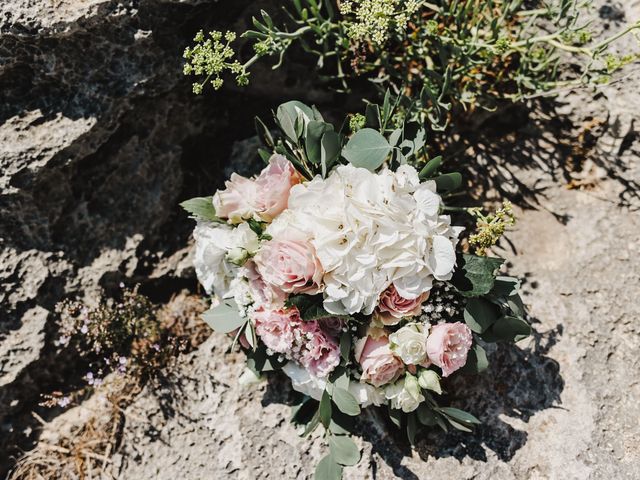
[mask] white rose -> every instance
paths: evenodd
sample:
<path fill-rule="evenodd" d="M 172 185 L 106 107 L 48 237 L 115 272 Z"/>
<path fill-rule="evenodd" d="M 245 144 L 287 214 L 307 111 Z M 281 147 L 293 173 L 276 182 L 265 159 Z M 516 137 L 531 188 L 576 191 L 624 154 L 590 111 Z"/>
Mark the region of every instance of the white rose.
<path fill-rule="evenodd" d="M 237 227 L 232 227 L 226 224 L 218 224 L 206 222 L 197 224 L 194 230 L 195 247 L 194 264 L 197 276 L 205 291 L 210 294 L 214 292 L 223 299 L 228 297 L 231 282 L 236 275 L 238 267 L 230 261 L 229 253 L 241 250 L 252 254 L 258 249 L 259 241 L 257 236 L 245 222 Z"/>
<path fill-rule="evenodd" d="M 418 365 L 424 362 L 427 357 L 426 343 L 427 337 L 427 328 L 424 324 L 409 323 L 390 335 L 389 337 L 391 350 L 407 365 Z"/>
<path fill-rule="evenodd" d="M 412 375 L 407 375 L 404 380 L 400 380 L 394 384 L 390 385 L 385 388 L 385 396 L 390 402 L 391 407 L 395 409 L 401 409 L 403 412 L 408 413 L 416 410 L 421 403 L 425 401 L 425 397 L 421 394 L 419 387 L 416 390 L 411 379 L 415 381 L 417 387 L 417 380 Z M 410 382 L 406 382 L 408 378 Z"/>

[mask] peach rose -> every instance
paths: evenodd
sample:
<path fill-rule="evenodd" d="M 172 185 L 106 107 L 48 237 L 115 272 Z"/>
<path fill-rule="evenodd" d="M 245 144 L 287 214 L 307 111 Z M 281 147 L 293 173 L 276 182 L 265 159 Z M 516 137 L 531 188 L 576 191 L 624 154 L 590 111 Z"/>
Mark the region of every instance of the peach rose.
<path fill-rule="evenodd" d="M 361 381 L 365 381 L 377 387 L 393 382 L 402 374 L 404 369 L 402 361 L 392 353 L 389 347 L 389 341 L 387 335 L 381 335 L 377 337 L 368 336 L 357 341 L 355 347 L 355 359 L 360 363 L 363 372 L 361 377 Z"/>
<path fill-rule="evenodd" d="M 263 220 L 269 222 L 287 208 L 291 187 L 301 182 L 302 178 L 292 165 L 291 162 L 281 155 L 275 154 L 270 158 L 268 166 L 263 170 L 255 181 L 256 193 L 254 204 L 257 215 Z"/>
<path fill-rule="evenodd" d="M 432 327 L 431 331 L 427 339 L 427 354 L 432 363 L 441 368 L 443 373 L 443 377 L 446 377 L 466 364 L 468 352 L 472 344 L 472 333 L 468 326 L 460 322 L 453 323 L 442 323 Z"/>
<path fill-rule="evenodd" d="M 253 216 L 256 191 L 254 181 L 233 172 L 229 181 L 225 182 L 226 189 L 217 191 L 213 197 L 213 203 L 217 216 L 223 219 L 228 219 L 230 223 L 237 224 Z"/>
<path fill-rule="evenodd" d="M 395 325 L 404 317 L 416 316 L 420 314 L 422 304 L 429 296 L 429 291 L 424 292 L 415 299 L 407 299 L 401 296 L 397 291 L 395 286 L 392 284 L 381 294 L 378 306 L 376 310 L 376 317 L 385 325 Z"/>
<path fill-rule="evenodd" d="M 315 253 L 315 249 L 309 242 L 300 240 L 272 240 L 263 243 L 262 247 L 254 257 L 256 268 L 264 281 L 288 293 L 306 293 L 313 294 L 319 292 L 323 274 L 323 269 Z"/>

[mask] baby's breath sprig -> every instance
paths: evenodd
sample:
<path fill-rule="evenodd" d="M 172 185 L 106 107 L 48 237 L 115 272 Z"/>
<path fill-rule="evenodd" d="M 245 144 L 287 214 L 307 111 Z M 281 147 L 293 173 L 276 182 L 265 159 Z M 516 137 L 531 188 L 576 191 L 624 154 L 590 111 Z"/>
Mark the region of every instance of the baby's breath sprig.
<path fill-rule="evenodd" d="M 467 210 L 469 213 L 477 218 L 476 225 L 476 232 L 469 237 L 469 243 L 475 247 L 475 253 L 478 255 L 486 255 L 486 250 L 496 244 L 508 227 L 515 225 L 515 217 L 511 202 L 504 201 L 501 208 L 497 209 L 495 213 L 484 216 L 479 208 L 472 208 Z"/>
<path fill-rule="evenodd" d="M 224 83 L 222 76 L 226 70 L 235 75 L 236 83 L 240 86 L 247 86 L 249 74 L 247 70 L 250 63 L 241 64 L 238 60 L 232 60 L 235 55 L 234 49 L 229 45 L 236 39 L 236 33 L 229 31 L 223 33 L 219 31 L 210 31 L 207 37 L 201 29 L 194 38 L 194 45 L 185 49 L 183 56 L 186 61 L 183 70 L 184 75 L 206 76 L 202 82 L 193 82 L 193 93 L 201 94 L 206 84 L 210 83 L 215 90 L 219 89 Z M 257 57 L 254 57 L 249 61 L 253 63 Z"/>

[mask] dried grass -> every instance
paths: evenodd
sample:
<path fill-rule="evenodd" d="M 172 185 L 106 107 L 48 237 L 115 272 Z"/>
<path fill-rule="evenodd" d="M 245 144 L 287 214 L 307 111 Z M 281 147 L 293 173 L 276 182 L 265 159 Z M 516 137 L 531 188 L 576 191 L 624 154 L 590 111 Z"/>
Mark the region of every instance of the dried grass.
<path fill-rule="evenodd" d="M 127 418 L 126 407 L 132 403 L 143 388 L 149 375 L 138 376 L 139 370 L 133 370 L 125 376 L 110 374 L 94 393 L 92 398 L 104 398 L 103 402 L 97 402 L 88 419 L 72 427 L 69 434 L 59 438 L 53 443 L 42 441 L 21 457 L 8 475 L 7 480 L 104 480 L 118 477 L 111 459 L 118 449 Z M 176 349 L 174 357 L 163 357 L 164 363 L 149 365 L 153 369 L 164 369 L 172 367 L 179 353 L 191 351 L 203 342 L 210 334 L 210 330 L 198 317 L 206 307 L 206 303 L 199 297 L 184 293 L 180 293 L 172 298 L 169 303 L 159 308 L 156 313 L 162 329 L 173 338 L 180 339 L 184 348 Z M 50 424 L 39 418 L 44 430 L 51 428 Z"/>

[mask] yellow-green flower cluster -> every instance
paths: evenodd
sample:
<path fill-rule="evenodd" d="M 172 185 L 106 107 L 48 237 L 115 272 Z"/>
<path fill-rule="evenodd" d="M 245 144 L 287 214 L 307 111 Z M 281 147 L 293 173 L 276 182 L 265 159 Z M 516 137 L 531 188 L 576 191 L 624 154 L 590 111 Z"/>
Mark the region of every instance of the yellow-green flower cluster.
<path fill-rule="evenodd" d="M 487 249 L 496 244 L 502 236 L 507 228 L 515 225 L 515 216 L 513 211 L 511 202 L 504 201 L 502 207 L 498 209 L 495 213 L 484 216 L 477 209 L 470 212 L 477 217 L 476 228 L 476 232 L 469 237 L 469 243 L 475 247 L 476 254 L 481 255 L 485 255 Z"/>
<path fill-rule="evenodd" d="M 207 76 L 202 82 L 193 82 L 193 93 L 201 94 L 205 85 L 209 82 L 215 90 L 219 89 L 223 84 L 222 74 L 227 70 L 236 75 L 236 83 L 241 86 L 248 84 L 248 74 L 243 66 L 237 60 L 231 61 L 235 54 L 230 45 L 236 38 L 236 34 L 229 31 L 224 33 L 217 31 L 209 32 L 209 38 L 206 38 L 203 31 L 199 31 L 194 38 L 195 45 L 186 48 L 183 57 L 187 60 L 182 71 L 186 75 Z"/>
<path fill-rule="evenodd" d="M 346 25 L 346 33 L 353 41 L 370 41 L 375 44 L 380 45 L 385 44 L 393 30 L 400 32 L 404 31 L 411 15 L 416 12 L 421 4 L 421 0 L 349 0 L 340 3 L 340 13 L 349 19 Z"/>

